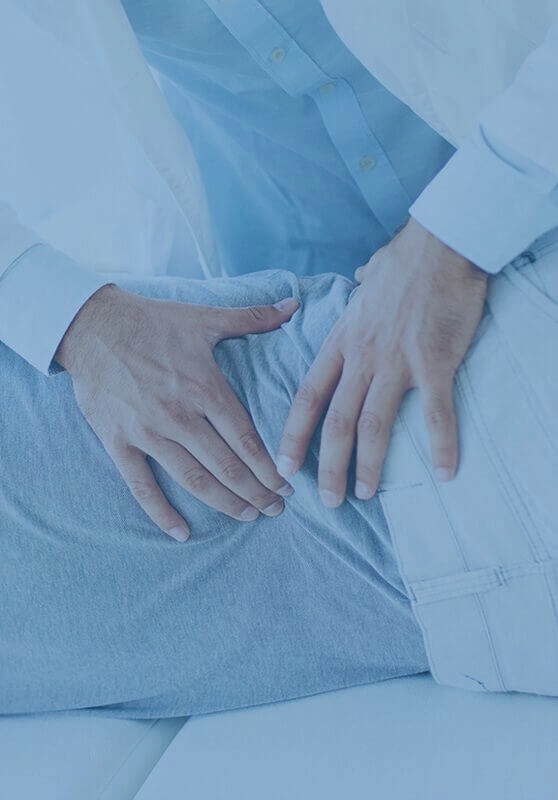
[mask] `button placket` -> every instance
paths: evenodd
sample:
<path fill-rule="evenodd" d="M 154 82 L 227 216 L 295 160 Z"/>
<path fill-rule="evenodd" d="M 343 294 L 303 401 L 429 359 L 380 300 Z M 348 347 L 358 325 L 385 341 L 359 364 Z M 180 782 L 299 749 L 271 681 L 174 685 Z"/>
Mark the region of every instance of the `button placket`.
<path fill-rule="evenodd" d="M 232 34 L 257 60 L 279 86 L 293 96 L 306 95 L 313 98 L 317 105 L 328 133 L 345 164 L 379 222 L 390 235 L 401 225 L 401 209 L 410 207 L 411 199 L 383 151 L 382 145 L 371 128 L 361 108 L 354 89 L 345 79 L 328 75 L 300 46 L 258 0 L 206 0 Z M 390 190 L 381 194 L 380 188 L 385 182 Z"/>

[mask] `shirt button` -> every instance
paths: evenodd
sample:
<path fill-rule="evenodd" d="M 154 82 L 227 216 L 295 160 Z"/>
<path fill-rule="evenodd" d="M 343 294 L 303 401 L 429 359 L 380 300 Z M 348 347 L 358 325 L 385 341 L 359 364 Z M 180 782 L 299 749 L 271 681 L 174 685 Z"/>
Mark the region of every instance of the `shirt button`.
<path fill-rule="evenodd" d="M 271 54 L 271 58 L 275 63 L 279 63 L 280 62 L 284 59 L 285 55 L 285 51 L 282 47 L 278 47 L 273 50 Z"/>
<path fill-rule="evenodd" d="M 367 171 L 373 169 L 377 163 L 375 158 L 373 156 L 365 155 L 360 159 L 359 164 L 361 171 Z"/>
<path fill-rule="evenodd" d="M 336 87 L 334 83 L 325 83 L 320 86 L 320 91 L 325 94 L 328 94 L 334 91 Z"/>

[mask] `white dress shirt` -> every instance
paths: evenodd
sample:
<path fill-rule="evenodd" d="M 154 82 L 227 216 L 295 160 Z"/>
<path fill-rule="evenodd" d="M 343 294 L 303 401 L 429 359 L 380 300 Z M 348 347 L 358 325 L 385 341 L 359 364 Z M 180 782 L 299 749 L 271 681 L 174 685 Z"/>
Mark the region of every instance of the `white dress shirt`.
<path fill-rule="evenodd" d="M 558 0 L 470 0 L 466 4 L 441 0 L 392 0 L 385 4 L 368 0 L 322 0 L 322 4 L 340 37 L 370 71 L 459 149 L 411 207 L 412 216 L 445 243 L 490 273 L 496 273 L 545 232 L 558 225 Z"/>
<path fill-rule="evenodd" d="M 0 66 L 5 77 L 0 83 L 0 104 L 4 121 L 0 125 L 0 340 L 46 374 L 57 370 L 51 361 L 65 331 L 84 302 L 108 280 L 104 273 L 150 274 L 164 272 L 175 241 L 191 231 L 199 261 L 207 276 L 222 274 L 214 248 L 202 181 L 185 132 L 173 117 L 143 57 L 135 35 L 118 0 L 5 0 L 2 6 L 0 32 Z"/>
<path fill-rule="evenodd" d="M 83 303 L 108 280 L 101 272 L 150 271 L 167 259 L 177 219 L 186 220 L 196 241 L 199 257 L 207 275 L 221 273 L 205 202 L 205 194 L 186 135 L 174 119 L 154 83 L 120 3 L 115 0 L 20 2 L 8 0 L 0 35 L 0 54 L 18 89 L 5 80 L 0 87 L 2 105 L 13 124 L 1 128 L 0 237 L 0 339 L 46 374 L 53 370 L 52 357 L 67 327 Z M 486 270 L 495 273 L 545 231 L 558 224 L 558 35 L 556 25 L 545 42 L 533 51 L 509 88 L 495 98 L 458 150 L 409 210 L 419 221 L 441 239 Z M 370 48 L 366 49 L 380 5 L 359 0 L 359 16 L 338 0 L 322 0 L 326 9 L 343 9 L 342 15 L 330 14 L 335 27 L 365 65 Z M 127 232 L 115 228 L 108 212 L 104 220 L 101 209 L 114 207 L 116 191 L 121 206 L 138 211 Z M 133 237 L 140 219 L 153 236 L 139 252 Z M 138 170 L 149 177 L 150 191 L 137 184 Z M 348 23 L 359 32 L 360 49 L 352 43 Z M 160 213 L 164 203 L 175 208 L 176 216 Z M 401 54 L 392 46 L 394 65 Z M 61 136 L 60 118 L 67 120 Z M 27 53 L 37 54 L 31 65 Z"/>

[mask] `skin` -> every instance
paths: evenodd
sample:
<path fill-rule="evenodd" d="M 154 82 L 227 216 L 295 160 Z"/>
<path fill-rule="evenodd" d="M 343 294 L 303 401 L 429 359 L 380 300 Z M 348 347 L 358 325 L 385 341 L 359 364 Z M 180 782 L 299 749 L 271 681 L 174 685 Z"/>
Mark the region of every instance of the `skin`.
<path fill-rule="evenodd" d="M 313 433 L 327 406 L 321 437 L 318 480 L 322 501 L 329 509 L 339 506 L 346 498 L 349 461 L 356 443 L 356 497 L 365 500 L 372 498 L 378 487 L 394 421 L 405 393 L 414 386 L 420 390 L 424 417 L 429 433 L 434 474 L 441 481 L 454 479 L 458 464 L 458 430 L 453 397 L 454 376 L 467 351 L 481 318 L 487 290 L 487 273 L 448 247 L 411 218 L 403 230 L 354 274 L 359 286 L 342 316 L 332 329 L 296 395 L 282 435 L 277 463 L 278 471 L 286 478 L 292 477 L 302 466 Z"/>
<path fill-rule="evenodd" d="M 114 462 L 136 500 L 160 529 L 181 542 L 189 537 L 189 525 L 168 502 L 157 483 L 146 456 L 152 457 L 186 490 L 209 506 L 246 523 L 263 514 L 275 517 L 284 510 L 283 497 L 293 494 L 290 485 L 279 475 L 249 417 L 214 360 L 212 350 L 219 340 L 274 330 L 289 320 L 299 304 L 291 297 L 276 305 L 229 309 L 209 307 L 144 298 L 109 285 L 96 292 L 81 309 L 63 339 L 54 358 L 70 373 L 78 406 Z"/>

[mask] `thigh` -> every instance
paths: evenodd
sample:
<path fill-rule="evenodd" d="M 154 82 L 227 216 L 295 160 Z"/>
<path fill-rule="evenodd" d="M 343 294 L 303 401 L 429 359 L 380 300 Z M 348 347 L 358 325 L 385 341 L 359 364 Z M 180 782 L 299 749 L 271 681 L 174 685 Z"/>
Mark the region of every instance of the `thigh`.
<path fill-rule="evenodd" d="M 400 411 L 402 426 L 390 446 L 386 470 L 399 478 L 405 473 L 414 487 L 382 495 L 406 587 L 428 644 L 430 668 L 439 682 L 480 691 L 521 691 L 558 696 L 558 414 L 558 238 L 554 231 L 492 278 L 481 323 L 455 379 L 455 396 L 460 432 L 460 461 L 456 479 L 440 484 L 432 476 L 428 434 L 417 390 L 407 394 Z"/>
<path fill-rule="evenodd" d="M 160 533 L 136 504 L 96 436 L 83 419 L 75 403 L 68 374 L 43 377 L 7 349 L 0 347 L 3 380 L 0 389 L 0 442 L 3 458 L 0 492 L 0 584 L 3 612 L 0 618 L 0 713 L 91 707 L 121 716 L 152 716 L 199 713 L 284 699 L 427 669 L 421 638 L 393 561 L 389 533 L 378 503 L 349 502 L 342 509 L 327 512 L 319 503 L 315 486 L 316 446 L 295 484 L 296 492 L 282 516 L 242 525 L 192 499 L 154 463 L 155 474 L 167 496 L 192 523 L 192 538 L 182 546 Z M 346 303 L 351 283 L 330 275 L 307 282 L 282 271 L 229 281 L 190 281 L 168 278 L 126 283 L 126 288 L 149 296 L 216 305 L 238 305 L 274 302 L 293 293 L 301 299 L 303 310 L 281 331 L 222 342 L 215 355 L 273 453 L 294 391 L 327 330 Z"/>

